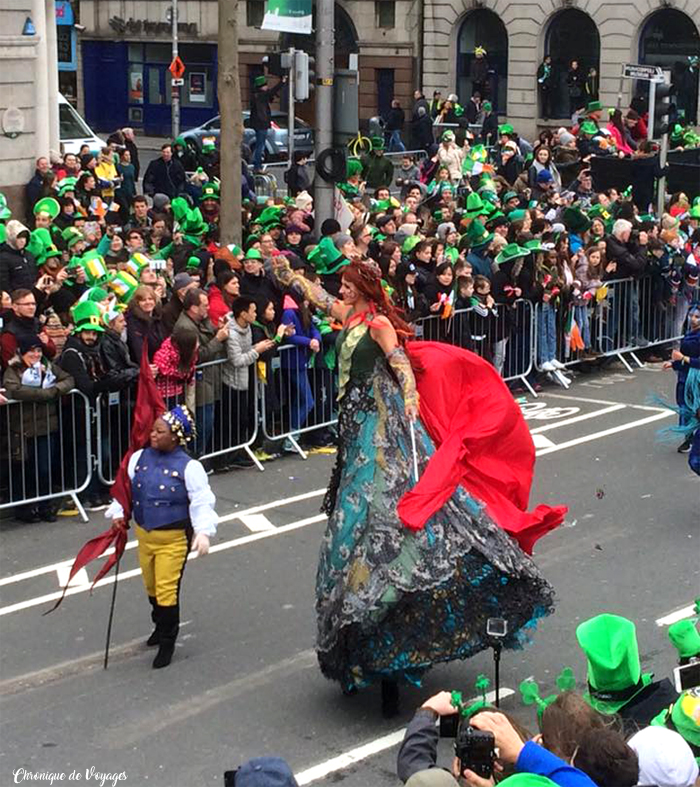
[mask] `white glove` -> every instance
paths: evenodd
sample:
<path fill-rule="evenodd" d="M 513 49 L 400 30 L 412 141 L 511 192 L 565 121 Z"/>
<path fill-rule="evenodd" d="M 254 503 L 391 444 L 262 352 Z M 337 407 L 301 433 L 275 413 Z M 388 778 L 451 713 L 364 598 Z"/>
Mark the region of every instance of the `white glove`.
<path fill-rule="evenodd" d="M 197 533 L 192 544 L 192 551 L 196 551 L 200 557 L 205 555 L 209 552 L 210 542 L 209 537 L 203 533 Z"/>

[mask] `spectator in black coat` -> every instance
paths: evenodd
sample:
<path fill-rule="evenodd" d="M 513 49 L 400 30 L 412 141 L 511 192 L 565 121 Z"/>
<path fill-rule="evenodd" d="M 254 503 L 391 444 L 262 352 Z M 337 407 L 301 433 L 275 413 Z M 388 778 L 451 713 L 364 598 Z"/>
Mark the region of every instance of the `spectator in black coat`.
<path fill-rule="evenodd" d="M 19 288 L 31 289 L 35 287 L 37 279 L 37 268 L 34 257 L 26 248 L 30 235 L 29 229 L 17 220 L 10 220 L 6 226 L 6 241 L 0 245 L 0 290 L 9 293 Z"/>
<path fill-rule="evenodd" d="M 267 136 L 267 133 L 271 126 L 271 110 L 270 105 L 286 81 L 286 76 L 272 88 L 267 88 L 267 78 L 262 75 L 255 78 L 250 99 L 250 127 L 255 130 L 255 147 L 253 163 L 255 171 L 261 171 Z"/>
<path fill-rule="evenodd" d="M 295 196 L 303 191 L 310 191 L 311 187 L 311 179 L 306 168 L 309 156 L 306 152 L 298 150 L 294 152 L 294 159 L 293 163 L 285 174 L 285 181 L 289 187 L 290 196 Z"/>
<path fill-rule="evenodd" d="M 624 219 L 618 219 L 613 226 L 612 234 L 606 240 L 606 257 L 608 264 L 613 262 L 617 265 L 613 275 L 615 279 L 632 277 L 637 278 L 643 274 L 647 264 L 647 233 L 640 232 L 638 238 L 632 239 L 632 223 Z"/>
<path fill-rule="evenodd" d="M 430 146 L 434 144 L 433 125 L 427 109 L 423 106 L 419 106 L 411 125 L 411 138 L 410 143 L 413 150 L 427 150 Z"/>
<path fill-rule="evenodd" d="M 50 169 L 50 163 L 47 157 L 39 157 L 36 161 L 36 169 L 34 175 L 28 183 L 26 187 L 27 217 L 28 221 L 32 221 L 33 215 L 32 209 L 34 205 L 40 197 L 42 189 L 44 185 L 44 178 Z"/>
<path fill-rule="evenodd" d="M 143 181 L 143 189 L 145 194 L 152 196 L 158 193 L 166 194 L 171 200 L 185 191 L 186 175 L 181 163 L 173 157 L 171 144 L 167 143 L 161 146 L 161 156 L 150 163 L 146 170 Z"/>
<path fill-rule="evenodd" d="M 402 140 L 401 135 L 405 120 L 405 115 L 400 103 L 397 99 L 393 99 L 391 103 L 391 108 L 386 118 L 386 129 L 389 134 L 389 152 L 401 152 L 405 151 L 405 146 Z"/>
<path fill-rule="evenodd" d="M 135 140 L 135 136 L 133 128 L 127 127 L 122 129 L 122 133 L 124 138 L 124 145 L 131 155 L 131 163 L 133 164 L 135 171 L 135 177 L 137 181 L 140 173 L 140 166 L 138 150 Z"/>

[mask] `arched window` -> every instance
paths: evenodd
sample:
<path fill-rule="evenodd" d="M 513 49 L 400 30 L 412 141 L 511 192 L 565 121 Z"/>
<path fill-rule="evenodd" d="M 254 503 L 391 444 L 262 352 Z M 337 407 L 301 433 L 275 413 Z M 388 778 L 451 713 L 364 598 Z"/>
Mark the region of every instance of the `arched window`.
<path fill-rule="evenodd" d="M 598 98 L 600 46 L 600 39 L 596 25 L 587 14 L 577 9 L 566 9 L 556 14 L 550 21 L 547 29 L 545 43 L 545 53 L 552 57 L 552 118 L 570 118 L 573 109 L 584 106 L 587 102 Z M 579 76 L 569 76 L 574 59 L 578 64 Z"/>
<path fill-rule="evenodd" d="M 652 14 L 645 23 L 640 36 L 639 49 L 639 62 L 648 65 L 657 65 L 670 70 L 672 82 L 676 87 L 675 101 L 680 116 L 694 124 L 697 122 L 698 96 L 698 74 L 700 67 L 690 59 L 700 57 L 700 38 L 697 27 L 691 17 L 676 9 L 661 9 Z M 644 91 L 647 86 L 640 86 L 640 90 Z"/>
<path fill-rule="evenodd" d="M 494 111 L 504 114 L 506 109 L 508 62 L 508 38 L 505 26 L 499 17 L 491 11 L 484 9 L 478 9 L 468 14 L 460 27 L 457 50 L 457 92 L 463 105 L 472 96 L 474 83 L 482 90 L 483 96 L 492 102 Z M 478 46 L 486 50 L 485 60 L 487 68 L 483 69 L 483 64 L 477 64 L 475 50 Z M 487 76 L 483 80 L 482 68 Z"/>

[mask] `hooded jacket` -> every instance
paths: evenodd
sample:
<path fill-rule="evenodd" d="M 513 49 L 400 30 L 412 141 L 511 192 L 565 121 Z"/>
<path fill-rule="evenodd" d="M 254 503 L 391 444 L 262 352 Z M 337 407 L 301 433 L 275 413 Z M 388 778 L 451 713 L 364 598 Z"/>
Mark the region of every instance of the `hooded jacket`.
<path fill-rule="evenodd" d="M 17 240 L 19 235 L 25 232 L 29 233 L 29 229 L 18 220 L 9 220 L 6 226 L 6 238 L 4 243 L 0 244 L 0 290 L 10 293 L 16 289 L 23 288 L 31 289 L 35 287 L 38 274 L 34 256 L 25 248 L 21 250 L 17 248 Z"/>

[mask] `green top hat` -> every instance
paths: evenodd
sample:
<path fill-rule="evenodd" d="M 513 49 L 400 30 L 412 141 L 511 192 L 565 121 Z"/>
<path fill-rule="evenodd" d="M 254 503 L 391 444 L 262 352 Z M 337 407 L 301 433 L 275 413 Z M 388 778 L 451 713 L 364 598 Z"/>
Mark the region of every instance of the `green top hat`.
<path fill-rule="evenodd" d="M 534 239 L 529 241 L 525 242 L 524 247 L 526 249 L 531 253 L 538 253 L 545 252 L 546 250 L 539 239 Z"/>
<path fill-rule="evenodd" d="M 595 124 L 591 121 L 585 121 L 580 125 L 579 130 L 580 133 L 586 135 L 594 135 L 598 133 L 598 129 Z"/>
<path fill-rule="evenodd" d="M 74 191 L 77 184 L 77 178 L 73 177 L 64 177 L 58 184 L 58 196 L 61 197 L 65 196 L 66 193 L 70 191 Z"/>
<path fill-rule="evenodd" d="M 264 226 L 268 226 L 272 224 L 279 224 L 281 217 L 284 212 L 284 208 L 280 206 L 267 206 L 262 212 L 256 222 Z"/>
<path fill-rule="evenodd" d="M 580 210 L 574 207 L 569 207 L 564 210 L 562 217 L 563 222 L 569 232 L 575 234 L 579 235 L 591 228 L 591 220 Z"/>
<path fill-rule="evenodd" d="M 39 228 L 34 230 L 30 234 L 30 238 L 27 247 L 28 252 L 38 259 L 46 247 L 53 244 L 52 236 L 48 229 L 44 228 Z"/>
<path fill-rule="evenodd" d="M 315 265 L 317 273 L 322 274 L 327 274 L 334 273 L 341 267 L 342 267 L 350 262 L 347 260 L 336 246 L 331 237 L 327 236 L 320 240 L 318 246 L 320 258 L 316 260 Z"/>
<path fill-rule="evenodd" d="M 477 248 L 485 245 L 489 243 L 493 240 L 493 233 L 488 232 L 482 223 L 475 219 L 469 225 L 464 236 L 469 247 L 472 248 Z"/>
<path fill-rule="evenodd" d="M 187 201 L 182 197 L 177 197 L 171 201 L 171 208 L 173 217 L 178 223 L 182 223 L 186 218 L 190 211 L 190 207 Z"/>
<path fill-rule="evenodd" d="M 499 126 L 498 131 L 499 135 L 509 135 L 514 133 L 514 128 L 511 124 L 507 123 Z"/>
<path fill-rule="evenodd" d="M 358 159 L 354 158 L 348 158 L 346 166 L 346 177 L 349 178 L 362 172 L 362 163 Z"/>
<path fill-rule="evenodd" d="M 476 193 L 473 192 L 468 195 L 464 214 L 468 218 L 474 219 L 477 218 L 485 213 L 483 199 Z"/>
<path fill-rule="evenodd" d="M 260 87 L 266 85 L 267 81 L 267 80 L 266 76 L 262 75 L 260 75 L 254 78 L 254 87 Z"/>
<path fill-rule="evenodd" d="M 686 619 L 677 622 L 668 627 L 668 635 L 671 642 L 677 650 L 679 658 L 684 659 L 700 656 L 700 633 L 698 630 L 696 619 Z"/>
<path fill-rule="evenodd" d="M 527 256 L 530 252 L 527 248 L 523 248 L 516 243 L 511 243 L 506 245 L 496 257 L 495 262 L 500 265 L 509 261 L 515 259 Z"/>
<path fill-rule="evenodd" d="M 600 204 L 595 204 L 588 212 L 588 219 L 600 218 L 604 223 L 612 219 L 612 214 L 608 211 L 606 207 Z"/>
<path fill-rule="evenodd" d="M 507 218 L 503 212 L 498 210 L 494 213 L 489 215 L 485 222 L 488 229 L 491 229 L 498 224 L 505 224 L 509 223 Z"/>
<path fill-rule="evenodd" d="M 186 269 L 199 269 L 201 265 L 201 261 L 199 257 L 193 255 L 188 257 L 186 264 Z"/>
<path fill-rule="evenodd" d="M 12 215 L 10 210 L 7 205 L 7 200 L 4 194 L 0 193 L 0 220 L 5 221 L 10 219 Z"/>
<path fill-rule="evenodd" d="M 260 251 L 255 248 L 251 248 L 245 253 L 244 260 L 251 260 L 249 259 L 255 260 L 262 261 L 262 255 Z"/>
<path fill-rule="evenodd" d="M 102 256 L 95 250 L 90 250 L 84 254 L 81 260 L 81 265 L 85 271 L 87 281 L 90 286 L 94 286 L 103 282 L 109 276 L 109 272 Z"/>
<path fill-rule="evenodd" d="M 219 201 L 220 197 L 219 189 L 217 185 L 213 183 L 209 183 L 204 186 L 202 193 L 201 200 L 203 201 L 209 199 Z"/>
<path fill-rule="evenodd" d="M 85 240 L 81 231 L 75 227 L 69 226 L 62 231 L 61 236 L 68 249 L 72 248 L 77 242 Z"/>
<path fill-rule="evenodd" d="M 595 100 L 588 103 L 586 107 L 586 114 L 589 115 L 595 112 L 599 112 L 603 110 L 602 104 L 599 100 Z"/>
<path fill-rule="evenodd" d="M 60 213 L 60 205 L 53 197 L 46 197 L 41 199 L 34 205 L 33 212 L 35 216 L 41 213 L 47 213 L 53 221 Z"/>
<path fill-rule="evenodd" d="M 139 252 L 132 254 L 126 265 L 127 271 L 133 276 L 138 279 L 143 269 L 149 266 L 150 260 L 142 253 Z"/>
<path fill-rule="evenodd" d="M 576 630 L 577 639 L 586 656 L 588 663 L 588 689 L 583 698 L 596 710 L 607 715 L 616 713 L 647 686 L 651 683 L 653 676 L 650 672 L 642 675 L 635 626 L 633 622 L 620 616 L 604 613 L 581 623 Z"/>
<path fill-rule="evenodd" d="M 105 328 L 102 319 L 102 313 L 98 305 L 93 301 L 87 300 L 76 303 L 71 310 L 72 318 L 74 323 L 73 334 L 85 330 L 90 330 L 100 332 L 104 332 Z"/>
<path fill-rule="evenodd" d="M 180 227 L 184 235 L 189 237 L 196 245 L 199 241 L 199 236 L 205 234 L 209 229 L 209 224 L 204 220 L 199 207 L 189 211 L 187 217 L 180 223 Z"/>
<path fill-rule="evenodd" d="M 108 283 L 109 288 L 116 296 L 121 303 L 127 304 L 138 287 L 139 283 L 131 274 L 125 271 L 119 271 Z"/>
<path fill-rule="evenodd" d="M 676 731 L 693 747 L 697 750 L 700 745 L 700 726 L 696 720 L 700 703 L 700 689 L 694 688 L 683 692 L 670 709 L 665 709 L 651 721 L 651 725 L 667 727 Z"/>
<path fill-rule="evenodd" d="M 371 137 L 371 150 L 385 150 L 385 145 L 384 138 L 378 135 Z"/>

